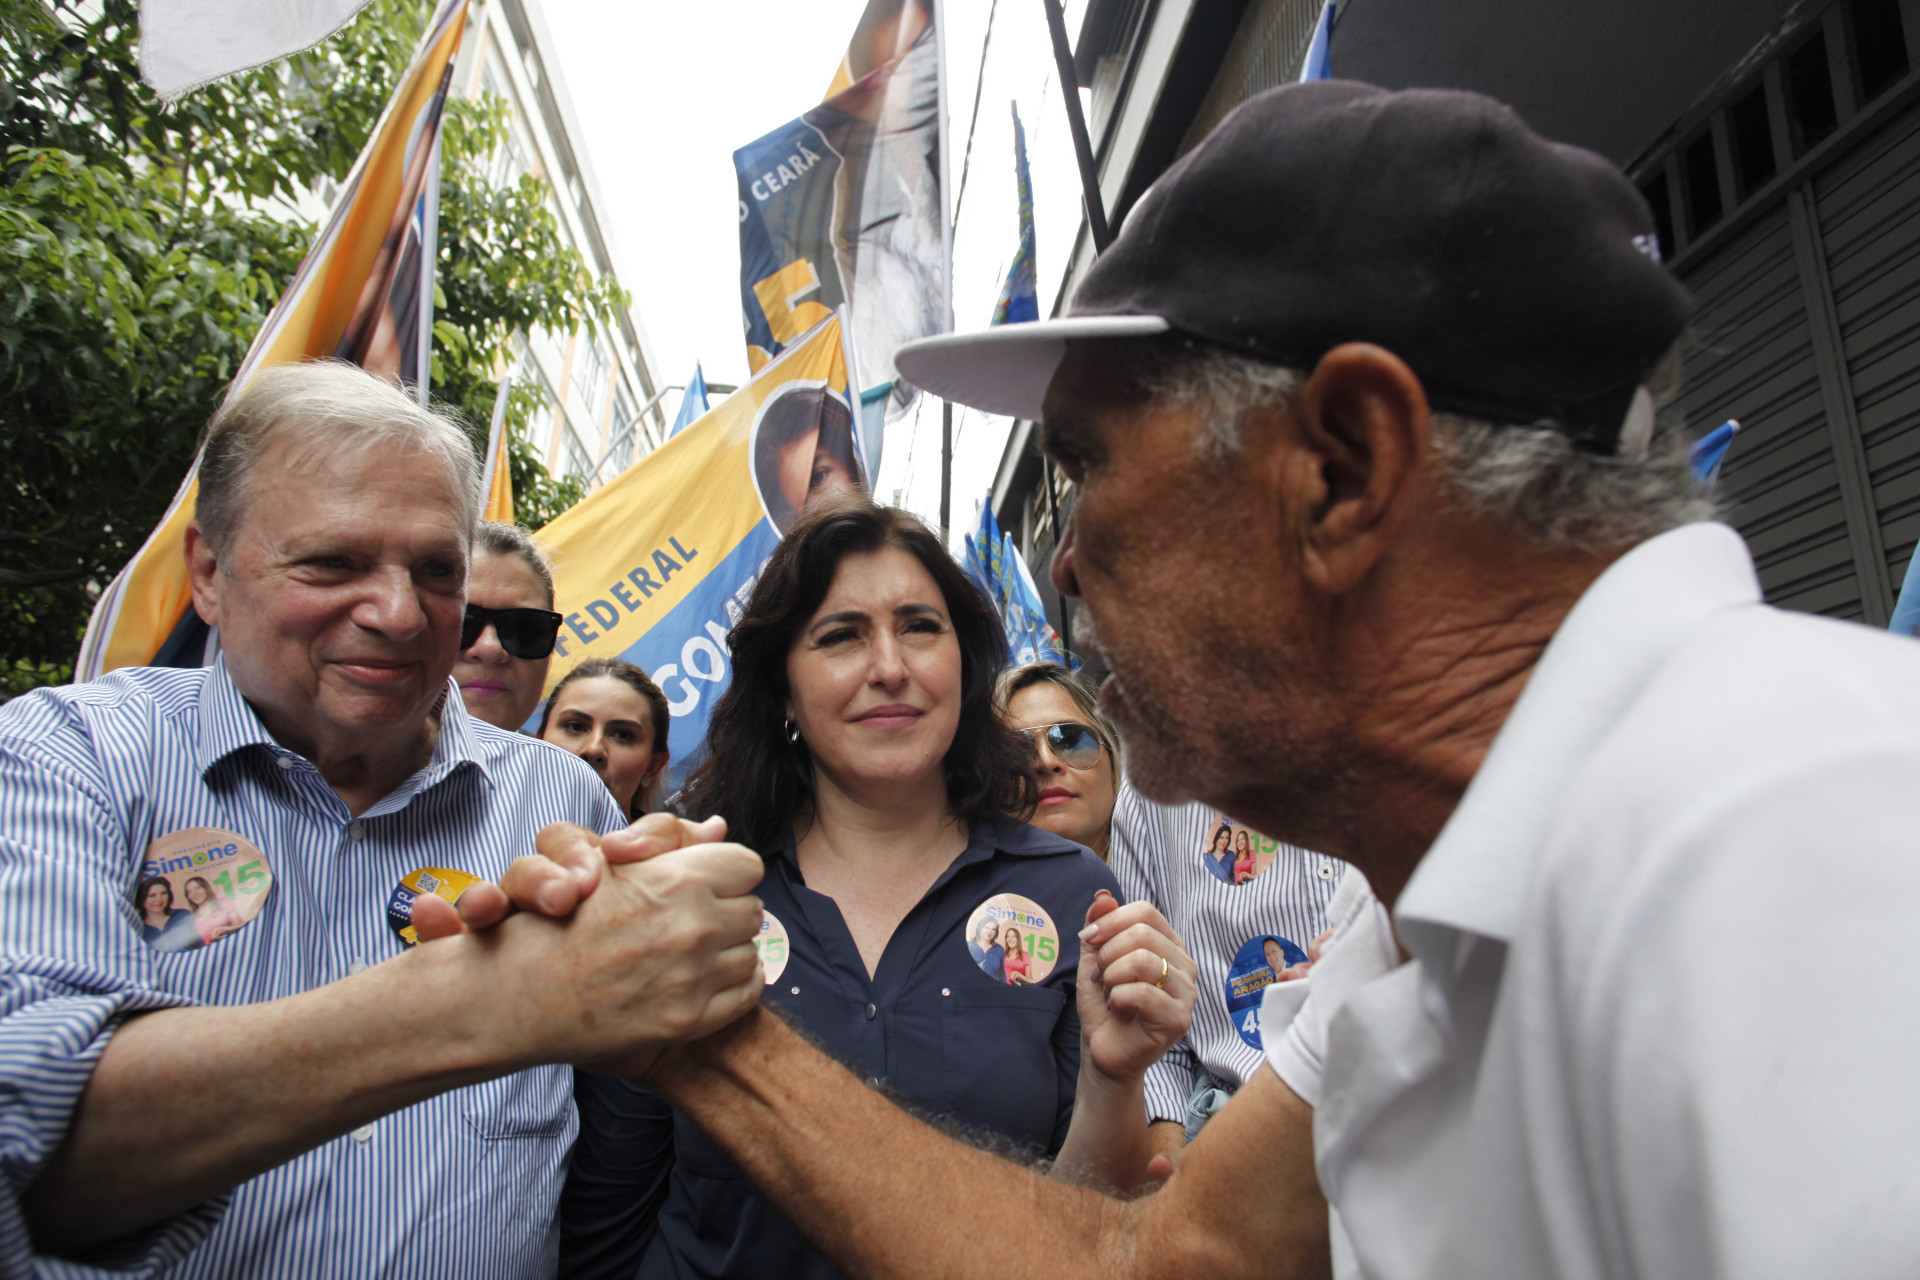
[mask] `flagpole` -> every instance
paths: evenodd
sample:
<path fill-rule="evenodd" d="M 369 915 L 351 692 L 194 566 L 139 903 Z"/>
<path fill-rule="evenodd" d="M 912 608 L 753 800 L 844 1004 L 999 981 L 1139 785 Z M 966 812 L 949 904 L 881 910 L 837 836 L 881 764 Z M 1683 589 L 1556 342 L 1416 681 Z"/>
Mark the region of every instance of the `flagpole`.
<path fill-rule="evenodd" d="M 951 131 L 949 127 L 949 110 L 944 13 L 946 0 L 932 0 L 938 45 L 937 86 L 939 113 L 939 142 L 941 169 L 940 193 L 943 237 L 945 310 L 946 328 L 949 333 L 954 329 L 953 292 L 953 268 L 954 210 L 951 203 Z M 952 468 L 952 404 L 942 399 L 942 439 L 939 520 L 942 544 L 950 546 L 950 523 Z"/>
<path fill-rule="evenodd" d="M 1068 42 L 1060 0 L 1043 0 L 1052 41 L 1054 54 L 1081 177 L 1087 219 L 1096 254 L 1104 252 L 1111 241 L 1090 140 L 1079 97 L 1077 79 Z"/>

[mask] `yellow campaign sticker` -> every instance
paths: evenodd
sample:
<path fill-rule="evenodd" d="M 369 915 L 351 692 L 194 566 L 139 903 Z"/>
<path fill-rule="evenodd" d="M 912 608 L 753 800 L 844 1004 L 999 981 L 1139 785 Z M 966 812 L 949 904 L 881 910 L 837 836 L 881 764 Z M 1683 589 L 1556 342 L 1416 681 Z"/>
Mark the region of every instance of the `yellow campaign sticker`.
<path fill-rule="evenodd" d="M 418 940 L 412 921 L 412 910 L 415 899 L 426 894 L 435 895 L 455 904 L 467 888 L 479 882 L 481 878 L 462 871 L 442 868 L 422 868 L 409 873 L 401 879 L 388 900 L 386 910 L 388 925 L 407 945 L 416 945 Z"/>
<path fill-rule="evenodd" d="M 263 853 L 242 835 L 217 828 L 197 827 L 178 831 L 154 840 L 146 850 L 132 902 L 146 943 L 161 952 L 180 952 L 208 945 L 239 930 L 258 915 L 274 882 L 271 869 Z"/>
<path fill-rule="evenodd" d="M 765 983 L 770 985 L 779 979 L 787 964 L 790 954 L 790 939 L 785 927 L 773 914 L 763 911 L 763 920 L 755 942 L 756 951 L 763 966 Z"/>
<path fill-rule="evenodd" d="M 1059 961 L 1059 934 L 1056 924 L 1044 909 L 1031 900 L 1016 894 L 998 894 L 983 901 L 968 918 L 966 939 L 969 951 L 976 964 L 990 977 L 1011 986 L 1042 983 Z"/>

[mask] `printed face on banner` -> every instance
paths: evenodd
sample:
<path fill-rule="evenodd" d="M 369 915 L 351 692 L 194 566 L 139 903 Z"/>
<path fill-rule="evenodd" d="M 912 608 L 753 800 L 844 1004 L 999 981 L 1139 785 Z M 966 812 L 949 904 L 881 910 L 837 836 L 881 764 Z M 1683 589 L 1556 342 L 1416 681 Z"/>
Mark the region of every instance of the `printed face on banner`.
<path fill-rule="evenodd" d="M 895 378 L 892 354 L 900 344 L 947 328 L 946 244 L 942 220 L 938 36 L 930 0 L 870 0 L 830 96 L 815 109 L 735 151 L 741 227 L 742 292 L 750 365 L 755 369 L 836 307 L 849 306 L 863 389 L 893 384 L 885 415 L 891 420 L 911 404 L 918 392 Z"/>
<path fill-rule="evenodd" d="M 782 536 L 768 514 L 773 505 L 788 503 L 779 478 L 778 449 L 763 473 L 771 495 L 764 507 L 754 452 L 776 407 L 806 409 L 817 437 L 801 453 L 837 437 L 818 421 L 834 405 L 844 410 L 847 376 L 838 319 L 823 324 L 706 414 L 541 530 L 540 539 L 555 554 L 555 609 L 564 618 L 547 678 L 548 690 L 585 657 L 618 658 L 642 668 L 662 691 L 670 712 L 667 792 L 681 787 L 705 737 L 711 708 L 729 687 L 732 669 L 726 634 L 740 618 L 760 571 Z M 796 482 L 801 509 L 810 490 L 830 492 L 854 471 L 849 448 L 840 469 L 805 466 Z M 537 731 L 538 712 L 526 727 Z"/>
<path fill-rule="evenodd" d="M 1052 972 L 1060 957 L 1060 942 L 1056 921 L 1034 901 L 1016 894 L 1000 894 L 983 901 L 969 917 L 966 936 L 969 953 L 977 965 L 991 978 L 1009 985 L 1029 985 L 1041 982 Z"/>
<path fill-rule="evenodd" d="M 846 403 L 825 386 L 796 382 L 783 386 L 766 401 L 754 426 L 752 460 L 756 491 L 770 522 L 783 535 L 813 503 L 866 488 L 855 446 L 852 415 Z"/>
<path fill-rule="evenodd" d="M 1236 886 L 1247 883 L 1270 867 L 1281 844 L 1222 814 L 1215 814 L 1206 829 L 1205 843 L 1199 852 L 1205 868 L 1225 885 Z"/>
<path fill-rule="evenodd" d="M 179 952 L 211 944 L 239 930 L 258 915 L 273 885 L 272 871 L 261 852 L 242 835 L 214 828 L 189 828 L 162 837 L 148 846 L 132 901 L 145 942 L 160 952 Z"/>

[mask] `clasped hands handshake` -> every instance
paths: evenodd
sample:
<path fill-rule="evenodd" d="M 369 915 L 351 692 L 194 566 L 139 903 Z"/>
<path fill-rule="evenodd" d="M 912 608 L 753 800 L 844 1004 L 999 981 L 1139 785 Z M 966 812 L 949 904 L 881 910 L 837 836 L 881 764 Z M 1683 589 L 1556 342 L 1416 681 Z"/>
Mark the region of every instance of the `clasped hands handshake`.
<path fill-rule="evenodd" d="M 498 884 L 475 883 L 453 904 L 431 894 L 414 899 L 412 921 L 423 947 L 457 939 L 504 999 L 489 1003 L 494 1032 L 521 1049 L 524 1065 L 562 1060 L 617 1074 L 648 1077 L 669 1045 L 703 1039 L 756 1006 L 765 981 L 753 943 L 762 923 L 761 901 L 751 893 L 764 871 L 759 854 L 725 841 L 725 820 L 697 822 L 653 813 L 605 837 L 572 824 L 549 825 L 536 837 L 536 853 L 516 859 Z M 1186 1032 L 1197 991 L 1197 970 L 1169 923 L 1147 902 L 1120 906 L 1102 890 L 1087 915 L 1077 993 L 1088 1064 L 1111 1080 L 1136 1079 Z"/>

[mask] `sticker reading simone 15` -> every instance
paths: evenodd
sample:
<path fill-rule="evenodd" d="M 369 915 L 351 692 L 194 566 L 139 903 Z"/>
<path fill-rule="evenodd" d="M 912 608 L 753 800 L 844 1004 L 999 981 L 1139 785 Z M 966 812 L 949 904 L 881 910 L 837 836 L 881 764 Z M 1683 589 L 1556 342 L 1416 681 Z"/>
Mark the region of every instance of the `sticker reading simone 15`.
<path fill-rule="evenodd" d="M 145 943 L 162 952 L 180 952 L 210 944 L 240 929 L 258 915 L 274 882 L 266 857 L 245 837 L 225 830 L 204 827 L 180 830 L 153 841 L 146 851 L 132 899 Z"/>
<path fill-rule="evenodd" d="M 1208 871 L 1225 884 L 1236 886 L 1246 883 L 1271 867 L 1279 848 L 1279 842 L 1263 835 L 1223 814 L 1216 814 L 1206 829 L 1205 843 L 1199 853 Z"/>
<path fill-rule="evenodd" d="M 771 984 L 779 978 L 786 967 L 790 953 L 790 940 L 785 926 L 775 917 L 763 910 L 763 920 L 754 944 L 763 968 L 765 984 Z"/>
<path fill-rule="evenodd" d="M 988 976 L 1008 985 L 1027 985 L 1042 982 L 1059 962 L 1059 934 L 1054 921 L 1036 902 L 1016 894 L 1001 894 L 984 900 L 967 919 L 967 946 L 974 961 Z"/>

